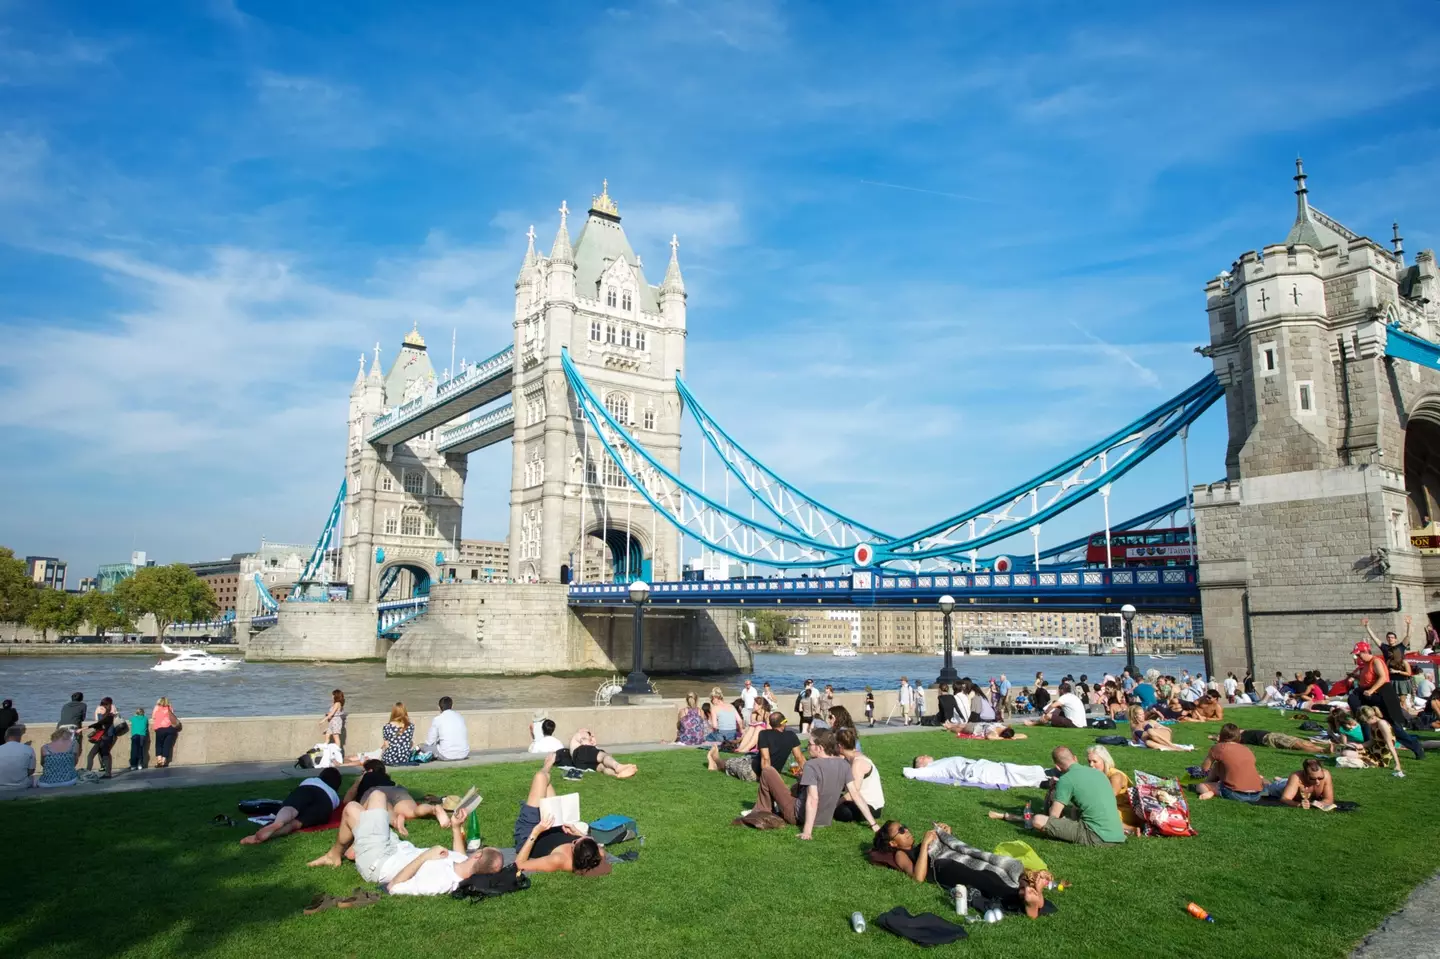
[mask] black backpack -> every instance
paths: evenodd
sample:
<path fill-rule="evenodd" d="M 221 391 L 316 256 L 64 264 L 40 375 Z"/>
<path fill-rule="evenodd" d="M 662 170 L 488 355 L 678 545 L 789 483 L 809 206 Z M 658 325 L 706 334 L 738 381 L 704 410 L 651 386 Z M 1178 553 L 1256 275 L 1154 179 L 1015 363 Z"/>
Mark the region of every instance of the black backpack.
<path fill-rule="evenodd" d="M 322 752 L 318 749 L 312 748 L 297 758 L 294 765 L 299 768 L 306 769 L 312 769 L 317 768 L 316 763 Z"/>
<path fill-rule="evenodd" d="M 460 884 L 451 894 L 452 898 L 475 902 L 529 888 L 531 884 L 528 877 L 517 870 L 513 863 L 504 867 L 497 873 L 470 876 L 464 880 Z"/>

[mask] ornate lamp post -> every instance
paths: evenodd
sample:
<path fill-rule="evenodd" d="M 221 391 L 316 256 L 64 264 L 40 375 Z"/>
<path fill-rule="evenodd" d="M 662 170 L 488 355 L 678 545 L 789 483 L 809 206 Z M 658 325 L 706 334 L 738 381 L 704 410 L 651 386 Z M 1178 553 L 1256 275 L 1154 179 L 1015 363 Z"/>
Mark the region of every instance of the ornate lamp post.
<path fill-rule="evenodd" d="M 943 615 L 944 665 L 937 679 L 937 684 L 949 684 L 953 687 L 959 678 L 953 666 L 953 651 L 951 615 L 956 604 L 955 599 L 949 595 L 942 595 L 938 601 L 938 605 Z"/>
<path fill-rule="evenodd" d="M 632 668 L 621 691 L 627 701 L 634 702 L 636 697 L 653 697 L 648 678 L 643 670 L 643 624 L 644 610 L 650 595 L 650 586 L 643 581 L 637 580 L 629 584 L 629 598 L 634 608 L 634 635 L 632 647 L 633 655 Z"/>
<path fill-rule="evenodd" d="M 1127 660 L 1127 667 L 1132 676 L 1138 677 L 1132 624 L 1137 612 L 1136 608 L 1132 605 L 1127 603 L 1121 607 L 1120 613 L 1122 618 Z"/>

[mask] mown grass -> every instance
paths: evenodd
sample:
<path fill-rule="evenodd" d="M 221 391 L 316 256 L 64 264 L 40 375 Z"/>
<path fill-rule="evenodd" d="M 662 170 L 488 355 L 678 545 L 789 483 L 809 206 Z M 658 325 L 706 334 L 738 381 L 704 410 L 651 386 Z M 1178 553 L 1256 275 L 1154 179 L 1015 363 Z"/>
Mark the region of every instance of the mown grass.
<path fill-rule="evenodd" d="M 728 955 L 786 957 L 910 955 L 915 947 L 875 927 L 856 937 L 847 924 L 853 910 L 872 917 L 896 905 L 945 915 L 951 910 L 941 890 L 866 864 L 861 853 L 871 834 L 862 826 L 834 825 L 804 843 L 794 831 L 758 832 L 729 825 L 755 788 L 705 770 L 698 750 L 637 755 L 641 775 L 624 783 L 590 774 L 578 787 L 587 818 L 619 812 L 635 816 L 647 838 L 640 859 L 599 880 L 540 875 L 528 891 L 478 905 L 444 899 L 390 898 L 371 908 L 304 917 L 299 912 L 316 891 L 347 892 L 360 883 L 352 867 L 307 870 L 304 862 L 324 851 L 333 833 L 305 834 L 253 849 L 236 844 L 242 831 L 208 825 L 241 798 L 282 795 L 286 785 L 272 783 L 4 803 L 7 879 L 0 883 L 0 956 L 552 956 L 556 957 Z M 1207 955 L 1341 957 L 1440 864 L 1440 847 L 1427 835 L 1440 761 L 1406 762 L 1409 778 L 1401 782 L 1383 771 L 1336 771 L 1339 798 L 1360 801 L 1362 810 L 1347 814 L 1251 807 L 1219 800 L 1192 804 L 1198 838 L 1133 840 L 1119 848 L 1087 849 L 1032 838 L 1030 842 L 1072 889 L 1053 895 L 1060 912 L 1034 922 L 1014 916 L 995 926 L 976 926 L 964 948 L 971 956 Z M 898 772 L 918 751 L 1042 763 L 1056 744 L 1089 745 L 1094 733 L 1041 729 L 1024 743 L 963 743 L 939 731 L 867 738 L 864 747 L 882 766 L 889 815 L 922 830 L 931 819 L 946 821 L 969 843 L 989 848 L 1019 835 L 1015 827 L 985 818 L 986 810 L 1041 801 L 1039 791 L 990 792 L 913 783 Z M 401 771 L 398 779 L 418 791 L 457 792 L 476 781 L 486 798 L 480 813 L 486 838 L 506 844 L 533 765 Z M 1179 776 L 1204 753 L 1113 750 L 1123 767 Z M 1266 776 L 1297 768 L 1298 756 L 1262 749 L 1256 751 Z M 1242 723 L 1289 730 L 1297 723 L 1265 710 L 1235 711 Z M 1211 725 L 1177 726 L 1176 740 L 1205 744 Z M 1193 899 L 1219 917 L 1215 924 L 1195 922 L 1183 909 Z M 418 843 L 443 841 L 439 827 L 428 821 L 411 829 Z"/>

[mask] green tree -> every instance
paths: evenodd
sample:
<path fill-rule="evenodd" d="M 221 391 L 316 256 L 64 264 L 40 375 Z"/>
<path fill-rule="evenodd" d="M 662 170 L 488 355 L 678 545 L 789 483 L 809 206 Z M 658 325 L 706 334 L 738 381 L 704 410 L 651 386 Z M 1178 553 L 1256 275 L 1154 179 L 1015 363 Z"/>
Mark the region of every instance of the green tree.
<path fill-rule="evenodd" d="M 37 600 L 27 616 L 26 623 L 41 632 L 43 642 L 48 642 L 48 633 L 51 629 L 61 632 L 74 629 L 82 620 L 84 616 L 83 606 L 77 597 L 73 597 L 63 591 L 50 588 L 43 588 L 38 591 Z"/>
<path fill-rule="evenodd" d="M 172 565 L 141 568 L 131 577 L 118 584 L 115 591 L 120 605 L 126 612 L 136 615 L 152 614 L 157 623 L 157 641 L 163 642 L 167 628 L 174 623 L 207 621 L 218 613 L 218 603 L 209 584 L 199 579 L 188 566 L 178 563 Z"/>
<path fill-rule="evenodd" d="M 121 604 L 120 599 L 115 593 L 103 593 L 96 590 L 83 594 L 79 602 L 84 622 L 88 623 L 96 635 L 102 635 L 109 632 L 130 633 L 135 631 L 132 614 Z"/>
<path fill-rule="evenodd" d="M 750 614 L 749 620 L 753 625 L 753 637 L 755 641 L 767 645 L 785 644 L 788 640 L 791 625 L 787 616 L 783 613 L 771 610 L 757 610 Z M 746 635 L 752 635 L 752 631 L 747 628 Z"/>
<path fill-rule="evenodd" d="M 0 623 L 20 624 L 26 622 L 37 601 L 40 589 L 27 574 L 24 561 L 16 557 L 11 549 L 0 546 Z"/>

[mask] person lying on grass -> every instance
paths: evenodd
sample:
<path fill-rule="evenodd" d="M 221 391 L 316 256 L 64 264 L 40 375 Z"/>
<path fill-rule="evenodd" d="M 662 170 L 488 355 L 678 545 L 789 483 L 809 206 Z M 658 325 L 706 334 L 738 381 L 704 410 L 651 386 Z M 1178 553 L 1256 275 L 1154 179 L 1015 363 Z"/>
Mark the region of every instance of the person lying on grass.
<path fill-rule="evenodd" d="M 1226 723 L 1220 730 L 1217 743 L 1209 752 L 1200 767 L 1207 776 L 1206 780 L 1196 786 L 1197 799 L 1206 800 L 1218 797 L 1252 804 L 1260 799 L 1265 785 L 1257 769 L 1254 754 L 1240 742 L 1241 731 L 1235 723 Z"/>
<path fill-rule="evenodd" d="M 341 803 L 339 792 L 342 780 L 338 769 L 331 767 L 319 771 L 318 776 L 305 779 L 286 797 L 272 822 L 262 827 L 255 833 L 240 840 L 241 844 L 254 845 L 263 843 L 272 838 L 281 837 L 302 829 L 327 824 Z"/>
<path fill-rule="evenodd" d="M 310 862 L 308 866 L 340 866 L 353 846 L 355 865 L 364 881 L 387 884 L 388 892 L 397 895 L 444 895 L 454 890 L 465 879 L 473 875 L 499 872 L 504 862 L 498 848 L 485 847 L 471 854 L 465 852 L 464 822 L 479 800 L 478 794 L 461 805 L 451 819 L 452 847 L 435 846 L 422 850 L 397 836 L 391 828 L 391 812 L 386 794 L 381 790 L 372 788 L 363 803 L 353 802 L 345 806 L 337 839 L 326 854 Z"/>
<path fill-rule="evenodd" d="M 1154 749 L 1174 751 L 1183 748 L 1173 742 L 1171 730 L 1157 721 L 1147 719 L 1143 708 L 1138 705 L 1128 706 L 1127 719 L 1131 729 L 1132 742 Z"/>
<path fill-rule="evenodd" d="M 604 847 L 591 838 L 569 826 L 555 826 L 549 816 L 542 818 L 539 807 L 542 800 L 556 795 L 550 779 L 550 772 L 555 763 L 555 754 L 546 757 L 541 768 L 533 775 L 527 799 L 521 804 L 514 826 L 513 836 L 517 851 L 515 865 L 520 871 L 537 873 L 570 872 L 578 875 L 597 876 L 608 874 L 611 869 L 605 858 Z"/>
<path fill-rule="evenodd" d="M 994 740 L 1009 739 L 1023 740 L 1029 737 L 1025 733 L 1018 733 L 1009 725 L 999 722 L 968 722 L 946 724 L 944 728 L 953 733 L 959 738 Z"/>
<path fill-rule="evenodd" d="M 1336 808 L 1333 779 L 1318 759 L 1308 758 L 1303 761 L 1301 769 L 1291 774 L 1288 778 L 1276 780 L 1265 788 L 1265 797 L 1277 799 L 1284 805 L 1306 809 L 1313 807 L 1327 812 Z"/>
<path fill-rule="evenodd" d="M 1124 842 L 1126 835 L 1119 814 L 1111 782 L 1103 772 L 1079 762 L 1069 747 L 1061 746 L 1052 751 L 1052 758 L 1061 775 L 1047 796 L 1047 813 L 1033 815 L 1031 828 L 1049 838 L 1082 845 L 1110 845 Z M 992 810 L 988 813 L 989 818 L 1024 824 L 1024 816 Z"/>
<path fill-rule="evenodd" d="M 961 885 L 975 889 L 988 899 L 996 901 L 1006 910 L 1025 913 L 1032 919 L 1038 917 L 1045 904 L 1044 893 L 1053 877 L 1047 870 L 1023 870 L 1020 874 L 1019 889 L 1012 889 L 1003 882 L 995 871 L 982 868 L 983 863 L 976 863 L 974 868 L 967 868 L 957 859 L 939 858 L 942 848 L 939 839 L 940 833 L 952 834 L 948 824 L 937 823 L 918 840 L 908 826 L 891 819 L 878 828 L 867 857 L 872 864 L 897 870 L 923 884 L 932 875 L 940 885 L 950 887 Z"/>
<path fill-rule="evenodd" d="M 554 755 L 554 764 L 584 770 L 597 770 L 616 778 L 628 778 L 635 775 L 638 770 L 636 765 L 617 762 L 609 753 L 598 747 L 595 736 L 589 729 L 581 728 L 573 735 L 568 748 L 557 751 Z"/>
<path fill-rule="evenodd" d="M 356 801 L 363 802 L 372 790 L 379 789 L 385 792 L 392 811 L 392 826 L 401 838 L 408 838 L 407 821 L 419 818 L 434 817 L 442 828 L 449 828 L 451 824 L 447 813 L 440 803 L 418 803 L 406 788 L 398 785 L 390 778 L 386 765 L 380 759 L 368 759 L 362 765 L 363 773 L 352 784 L 342 800 L 344 804 Z"/>
<path fill-rule="evenodd" d="M 787 787 L 774 767 L 765 768 L 760 771 L 756 803 L 752 810 L 779 814 L 787 824 L 802 826 L 799 838 L 806 840 L 812 839 L 814 828 L 830 825 L 842 794 L 852 779 L 851 764 L 839 756 L 835 735 L 827 730 L 811 735 L 809 743 L 810 760 L 805 764 L 794 787 Z"/>
<path fill-rule="evenodd" d="M 1194 708 L 1178 719 L 1182 722 L 1223 722 L 1224 708 L 1220 701 L 1220 696 L 1213 692 L 1207 692 L 1196 700 Z"/>
<path fill-rule="evenodd" d="M 1238 742 L 1246 746 L 1260 746 L 1318 754 L 1331 752 L 1329 745 L 1279 732 L 1263 730 L 1240 729 Z M 1220 738 L 1216 735 L 1209 735 L 1210 740 L 1219 742 Z"/>

